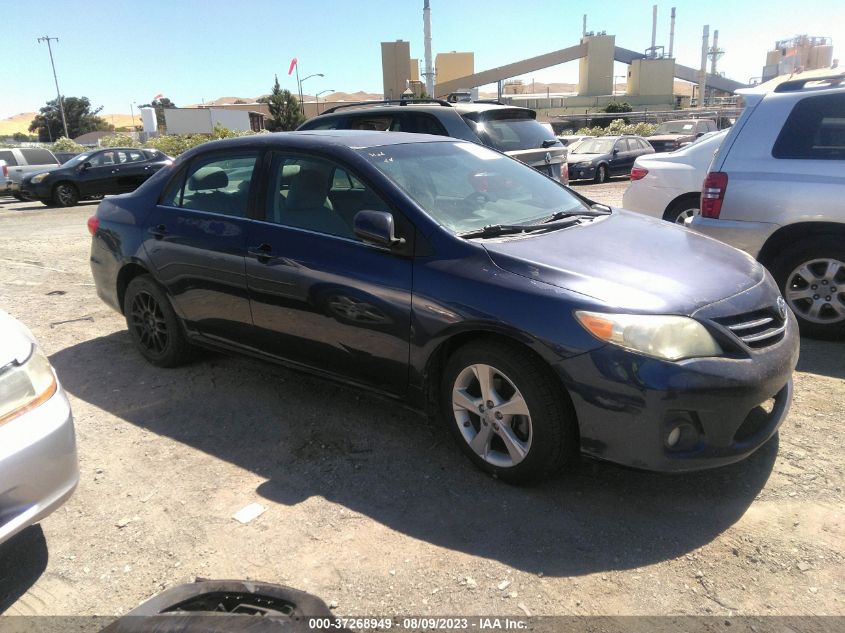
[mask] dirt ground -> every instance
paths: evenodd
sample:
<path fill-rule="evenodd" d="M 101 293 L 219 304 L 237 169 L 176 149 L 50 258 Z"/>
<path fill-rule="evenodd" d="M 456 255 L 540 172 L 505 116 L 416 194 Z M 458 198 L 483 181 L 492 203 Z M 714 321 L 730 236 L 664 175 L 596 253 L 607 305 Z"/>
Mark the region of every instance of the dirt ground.
<path fill-rule="evenodd" d="M 249 359 L 207 354 L 188 367 L 168 371 L 147 365 L 132 348 L 122 318 L 97 299 L 88 267 L 89 237 L 85 224 L 95 205 L 59 210 L 8 201 L 0 203 L 0 307 L 29 325 L 49 355 L 71 399 L 76 421 L 81 479 L 74 497 L 53 515 L 0 548 L 0 613 L 61 615 L 120 615 L 163 589 L 196 578 L 247 578 L 287 584 L 319 595 L 341 615 L 734 614 L 774 615 L 845 614 L 845 526 L 843 520 L 845 381 L 845 345 L 803 340 L 793 406 L 779 436 L 741 464 L 702 473 L 674 476 L 644 473 L 584 459 L 576 470 L 533 488 L 511 488 L 476 471 L 442 430 L 397 404 Z M 580 189 L 600 201 L 619 204 L 625 181 Z M 245 526 L 232 519 L 235 512 L 253 502 L 267 510 Z"/>

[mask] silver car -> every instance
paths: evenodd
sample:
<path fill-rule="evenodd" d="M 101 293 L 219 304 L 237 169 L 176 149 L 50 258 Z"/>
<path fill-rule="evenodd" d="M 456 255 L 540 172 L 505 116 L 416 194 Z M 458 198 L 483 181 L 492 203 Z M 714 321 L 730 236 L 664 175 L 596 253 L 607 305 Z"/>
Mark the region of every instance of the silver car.
<path fill-rule="evenodd" d="M 0 310 L 0 544 L 47 516 L 71 496 L 78 482 L 78 470 L 73 419 L 69 402 L 50 363 L 27 328 L 4 312 Z"/>

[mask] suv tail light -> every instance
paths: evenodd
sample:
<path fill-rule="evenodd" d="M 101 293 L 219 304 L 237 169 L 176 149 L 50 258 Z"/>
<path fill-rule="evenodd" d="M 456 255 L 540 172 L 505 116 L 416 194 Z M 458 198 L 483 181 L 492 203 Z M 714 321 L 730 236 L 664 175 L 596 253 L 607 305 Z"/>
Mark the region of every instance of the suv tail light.
<path fill-rule="evenodd" d="M 728 175 L 724 172 L 709 172 L 706 177 L 703 184 L 700 205 L 701 213 L 702 217 L 717 219 L 719 218 L 728 182 Z"/>
<path fill-rule="evenodd" d="M 87 225 L 89 232 L 92 236 L 96 234 L 98 227 L 99 223 L 99 219 L 95 216 L 91 216 L 87 221 Z"/>
<path fill-rule="evenodd" d="M 8 176 L 8 168 L 6 164 L 5 163 L 2 167 L 2 174 L 4 178 L 7 178 Z"/>
<path fill-rule="evenodd" d="M 630 173 L 630 180 L 632 181 L 639 180 L 643 178 L 648 174 L 648 170 L 644 168 L 635 166 L 632 169 Z"/>
<path fill-rule="evenodd" d="M 564 162 L 561 166 L 560 179 L 561 184 L 565 185 L 569 185 L 569 172 L 568 163 Z"/>

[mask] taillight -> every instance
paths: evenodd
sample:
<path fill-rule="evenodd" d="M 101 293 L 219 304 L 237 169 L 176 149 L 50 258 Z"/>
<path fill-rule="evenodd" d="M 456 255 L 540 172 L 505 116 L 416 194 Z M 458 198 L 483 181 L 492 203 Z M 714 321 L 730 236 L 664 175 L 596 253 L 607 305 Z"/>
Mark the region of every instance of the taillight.
<path fill-rule="evenodd" d="M 3 177 L 6 178 L 8 177 L 8 168 L 6 164 L 5 163 L 2 167 L 2 169 Z"/>
<path fill-rule="evenodd" d="M 634 166 L 632 169 L 630 175 L 630 180 L 632 181 L 639 180 L 643 178 L 648 174 L 648 170 L 644 168 Z"/>
<path fill-rule="evenodd" d="M 561 184 L 565 185 L 569 185 L 569 172 L 568 163 L 564 162 L 561 166 L 560 179 Z"/>
<path fill-rule="evenodd" d="M 723 172 L 710 172 L 706 176 L 703 184 L 700 205 L 702 217 L 717 219 L 719 218 L 728 182 L 728 175 Z"/>
<path fill-rule="evenodd" d="M 87 222 L 87 226 L 90 234 L 95 235 L 98 229 L 99 223 L 99 219 L 95 216 L 91 216 Z"/>

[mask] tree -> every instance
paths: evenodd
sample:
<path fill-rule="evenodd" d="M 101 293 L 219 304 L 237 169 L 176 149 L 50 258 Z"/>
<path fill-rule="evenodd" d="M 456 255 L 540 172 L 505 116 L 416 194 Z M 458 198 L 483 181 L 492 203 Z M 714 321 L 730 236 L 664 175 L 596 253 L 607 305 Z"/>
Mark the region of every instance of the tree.
<path fill-rule="evenodd" d="M 633 107 L 627 102 L 619 102 L 614 100 L 609 102 L 608 102 L 603 111 L 607 113 L 616 113 L 633 112 Z"/>
<path fill-rule="evenodd" d="M 65 97 L 63 101 L 69 135 L 72 139 L 88 132 L 104 130 L 108 131 L 113 130 L 113 126 L 97 114 L 104 108 L 100 107 L 92 111 L 90 102 L 87 97 Z M 33 132 L 37 131 L 40 142 L 50 142 L 64 135 L 64 130 L 57 98 L 47 102 L 46 106 L 41 108 L 39 114 L 34 118 L 29 127 L 29 131 Z"/>
<path fill-rule="evenodd" d="M 142 105 L 138 107 L 154 107 L 156 114 L 157 124 L 160 129 L 166 130 L 166 121 L 163 109 L 174 108 L 178 107 L 168 97 L 162 97 L 162 98 L 154 100 L 150 103 Z"/>
<path fill-rule="evenodd" d="M 305 119 L 300 110 L 298 99 L 287 89 L 281 89 L 277 75 L 272 91 L 267 100 L 270 116 L 265 123 L 266 127 L 269 131 L 287 131 L 296 129 Z"/>

